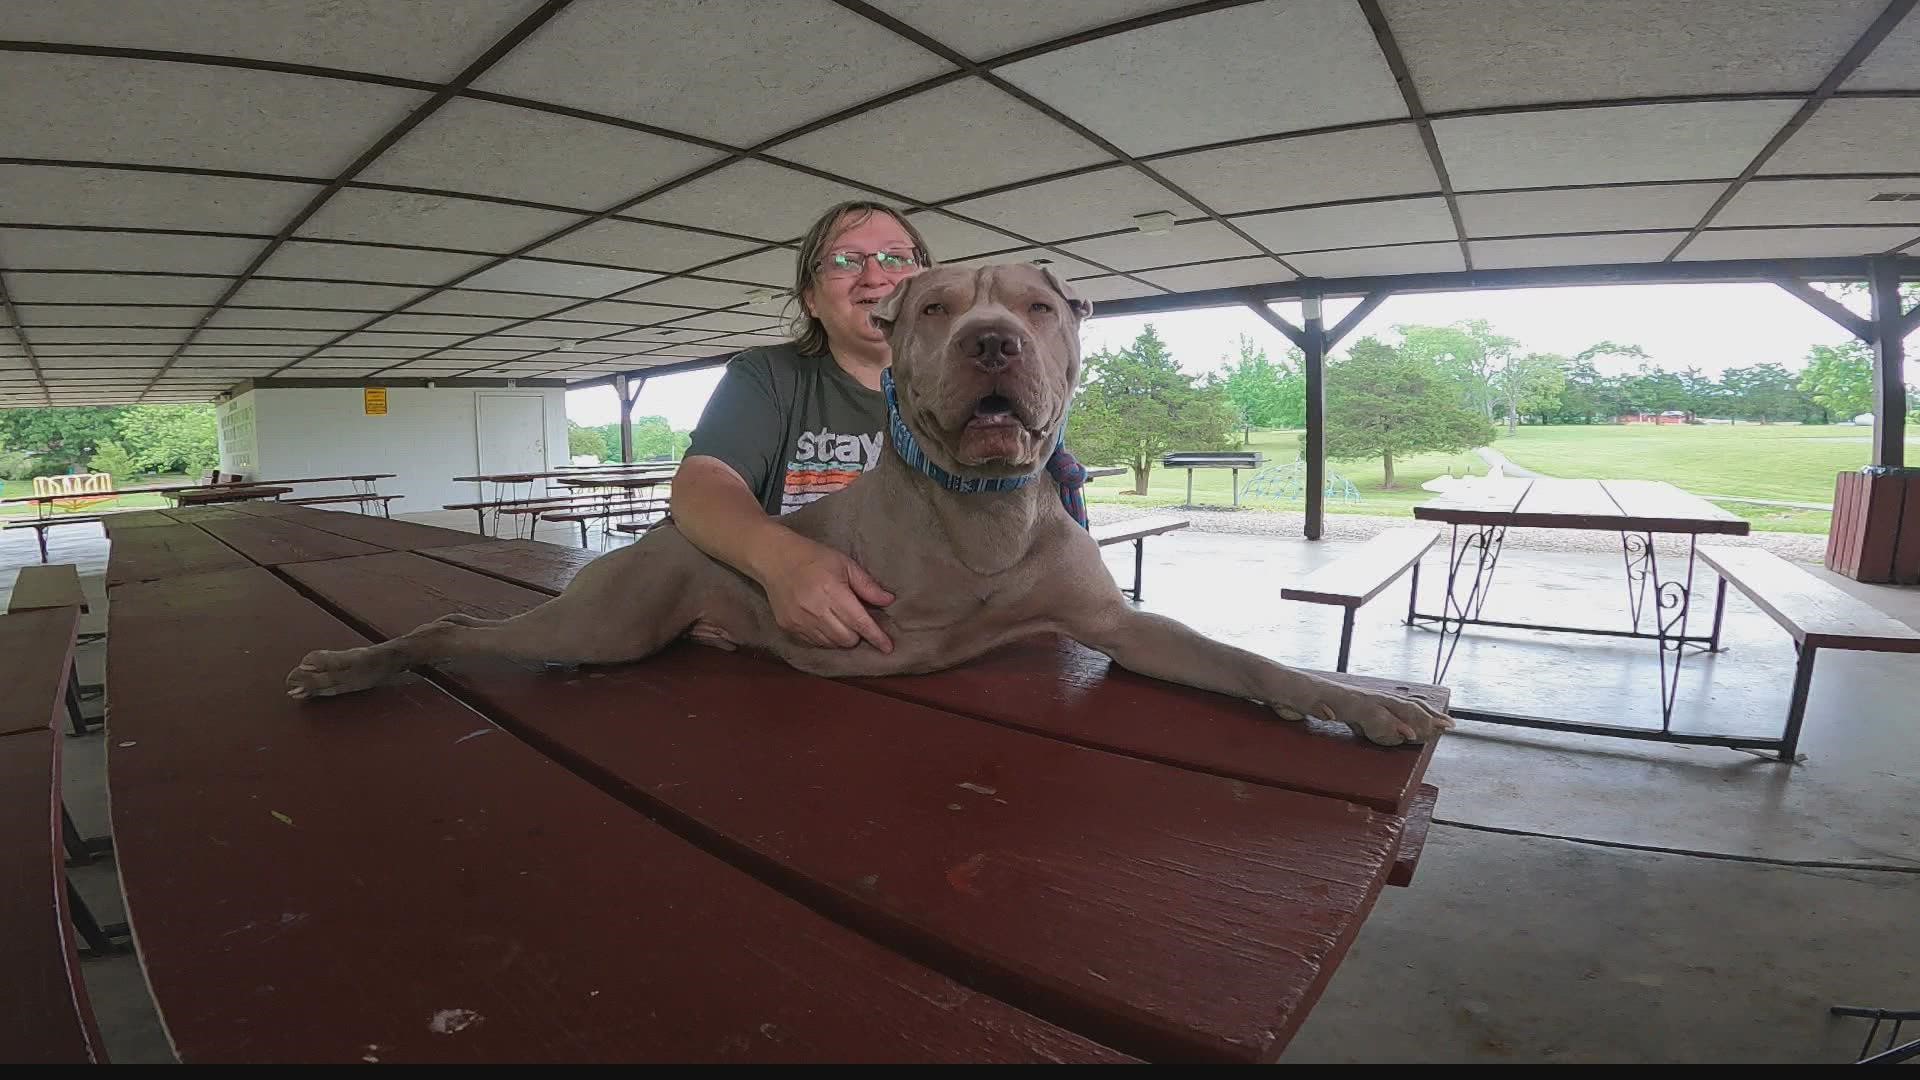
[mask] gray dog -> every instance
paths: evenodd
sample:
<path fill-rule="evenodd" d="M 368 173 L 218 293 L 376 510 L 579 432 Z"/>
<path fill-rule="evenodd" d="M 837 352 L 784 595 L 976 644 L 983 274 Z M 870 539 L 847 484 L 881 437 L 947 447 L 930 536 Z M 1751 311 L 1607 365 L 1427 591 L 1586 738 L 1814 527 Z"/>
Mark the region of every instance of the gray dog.
<path fill-rule="evenodd" d="M 1060 489 L 1044 468 L 1057 446 L 1080 371 L 1079 325 L 1092 309 L 1049 271 L 1030 263 L 974 268 L 939 268 L 908 278 L 876 308 L 873 318 L 889 335 L 892 351 L 889 453 L 855 483 L 782 518 L 796 532 L 847 554 L 899 599 L 874 615 L 895 647 L 818 648 L 796 641 L 778 628 L 765 595 L 754 582 L 702 553 L 669 523 L 583 567 L 562 595 L 508 620 L 484 620 L 453 614 L 371 648 L 311 653 L 287 678 L 295 698 L 363 690 L 410 667 L 468 656 L 499 656 L 519 661 L 606 664 L 641 660 L 684 634 L 722 648 L 744 647 L 770 653 L 798 669 L 828 677 L 927 673 L 963 663 L 1005 643 L 1042 632 L 1064 634 L 1144 675 L 1260 702 L 1290 720 L 1310 714 L 1342 722 L 1377 744 L 1420 742 L 1451 726 L 1450 718 L 1415 699 L 1356 688 L 1209 639 L 1174 621 L 1134 609 L 1124 599 L 1092 539 L 1063 506 Z"/>

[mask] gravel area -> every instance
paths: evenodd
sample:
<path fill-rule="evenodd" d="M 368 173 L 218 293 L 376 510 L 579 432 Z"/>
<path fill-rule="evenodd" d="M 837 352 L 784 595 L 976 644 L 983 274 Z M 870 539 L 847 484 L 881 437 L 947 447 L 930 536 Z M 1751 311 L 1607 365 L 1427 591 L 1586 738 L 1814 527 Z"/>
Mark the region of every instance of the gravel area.
<path fill-rule="evenodd" d="M 1089 514 L 1092 523 L 1116 522 L 1152 514 L 1176 514 L 1189 520 L 1196 531 L 1301 538 L 1305 514 L 1295 511 L 1214 508 L 1130 507 L 1108 503 L 1090 503 Z M 1620 553 L 1621 541 L 1619 533 L 1576 530 L 1513 529 L 1507 531 L 1505 545 L 1516 549 L 1582 551 Z M 1744 537 L 1713 536 L 1704 541 L 1727 546 L 1758 546 L 1791 561 L 1823 563 L 1827 540 L 1824 535 L 1756 531 Z M 1326 540 L 1361 542 L 1387 529 L 1414 524 L 1411 515 L 1395 517 L 1328 514 L 1325 536 Z M 1656 550 L 1664 553 L 1685 554 L 1687 537 L 1668 534 L 1656 537 Z"/>

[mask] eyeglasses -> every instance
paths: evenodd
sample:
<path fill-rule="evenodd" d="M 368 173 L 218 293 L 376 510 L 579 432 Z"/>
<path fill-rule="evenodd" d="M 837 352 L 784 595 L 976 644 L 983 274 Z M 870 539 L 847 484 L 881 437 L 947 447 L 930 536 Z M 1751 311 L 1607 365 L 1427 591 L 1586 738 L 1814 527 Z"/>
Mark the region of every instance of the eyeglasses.
<path fill-rule="evenodd" d="M 870 254 L 854 250 L 828 252 L 814 267 L 821 277 L 845 277 L 862 273 L 868 259 L 874 259 L 882 271 L 888 273 L 903 273 L 919 267 L 922 263 L 917 251 L 883 251 Z"/>

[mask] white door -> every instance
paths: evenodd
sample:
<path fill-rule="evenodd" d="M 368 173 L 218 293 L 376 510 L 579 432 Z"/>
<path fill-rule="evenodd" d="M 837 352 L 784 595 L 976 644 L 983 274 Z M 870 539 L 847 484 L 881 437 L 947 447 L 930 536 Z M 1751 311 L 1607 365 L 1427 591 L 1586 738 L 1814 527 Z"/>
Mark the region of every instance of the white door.
<path fill-rule="evenodd" d="M 475 392 L 479 475 L 548 472 L 545 430 L 545 410 L 543 398 L 536 394 Z M 534 487 L 544 491 L 544 482 Z"/>

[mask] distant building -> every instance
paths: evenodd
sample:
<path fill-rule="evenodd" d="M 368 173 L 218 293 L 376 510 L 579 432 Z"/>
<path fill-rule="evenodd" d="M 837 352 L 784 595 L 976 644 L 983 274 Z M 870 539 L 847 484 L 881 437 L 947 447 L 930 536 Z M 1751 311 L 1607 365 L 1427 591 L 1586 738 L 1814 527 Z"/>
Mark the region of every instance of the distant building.
<path fill-rule="evenodd" d="M 1659 413 L 1647 412 L 1638 412 L 1623 414 L 1617 417 L 1615 422 L 1622 424 L 1665 424 L 1682 425 L 1696 422 L 1695 414 L 1688 411 L 1668 410 Z"/>

